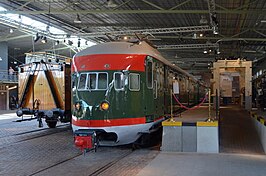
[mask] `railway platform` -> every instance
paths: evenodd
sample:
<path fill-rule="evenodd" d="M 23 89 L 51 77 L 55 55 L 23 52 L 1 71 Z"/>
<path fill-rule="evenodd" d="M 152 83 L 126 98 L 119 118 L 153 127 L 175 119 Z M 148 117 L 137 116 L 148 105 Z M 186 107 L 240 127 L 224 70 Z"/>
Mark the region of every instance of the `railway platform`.
<path fill-rule="evenodd" d="M 255 126 L 253 125 L 253 121 L 248 112 L 237 106 L 225 106 L 220 108 L 219 131 L 219 153 L 173 152 L 161 152 L 137 175 L 140 176 L 150 176 L 154 175 L 169 176 L 204 176 L 208 175 L 231 176 L 239 175 L 246 176 L 254 175 L 259 176 L 265 175 L 266 169 L 265 165 L 266 163 L 266 157 Z M 194 118 L 198 120 L 199 112 L 206 113 L 200 110 L 201 111 L 194 111 L 195 115 Z M 191 116 L 189 121 L 193 120 L 193 116 Z M 194 115 L 192 110 L 190 115 Z"/>
<path fill-rule="evenodd" d="M 188 152 L 196 152 L 215 153 L 219 153 L 219 146 L 218 123 L 218 119 L 214 116 L 216 115 L 215 111 L 211 109 L 208 105 L 204 105 L 194 109 L 190 109 L 181 114 L 177 114 L 172 118 L 163 122 L 162 124 L 163 128 L 162 146 L 161 149 L 163 151 Z"/>

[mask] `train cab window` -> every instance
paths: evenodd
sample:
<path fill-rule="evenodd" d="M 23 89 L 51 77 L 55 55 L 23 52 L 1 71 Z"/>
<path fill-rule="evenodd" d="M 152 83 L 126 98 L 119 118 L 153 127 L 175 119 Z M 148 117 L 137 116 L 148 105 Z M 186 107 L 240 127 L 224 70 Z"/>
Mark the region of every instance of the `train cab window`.
<path fill-rule="evenodd" d="M 87 74 L 80 74 L 79 82 L 78 85 L 78 89 L 84 89 L 82 90 L 86 89 L 86 84 Z"/>
<path fill-rule="evenodd" d="M 91 90 L 96 89 L 96 73 L 91 73 L 89 74 L 88 83 L 87 82 L 88 89 L 90 89 Z"/>
<path fill-rule="evenodd" d="M 147 61 L 146 68 L 146 75 L 147 83 L 147 87 L 151 89 L 153 88 L 153 65 L 152 61 Z"/>
<path fill-rule="evenodd" d="M 121 72 L 115 72 L 114 75 L 114 86 L 115 90 L 124 90 L 124 74 Z"/>
<path fill-rule="evenodd" d="M 104 90 L 107 89 L 107 73 L 99 73 L 98 76 L 98 89 Z"/>
<path fill-rule="evenodd" d="M 79 90 L 106 90 L 108 86 L 108 74 L 106 73 L 97 73 L 93 72 L 95 73 L 81 73 L 79 78 L 78 87 Z"/>
<path fill-rule="evenodd" d="M 135 73 L 130 73 L 129 76 L 129 89 L 132 91 L 139 91 L 140 89 L 140 75 Z"/>

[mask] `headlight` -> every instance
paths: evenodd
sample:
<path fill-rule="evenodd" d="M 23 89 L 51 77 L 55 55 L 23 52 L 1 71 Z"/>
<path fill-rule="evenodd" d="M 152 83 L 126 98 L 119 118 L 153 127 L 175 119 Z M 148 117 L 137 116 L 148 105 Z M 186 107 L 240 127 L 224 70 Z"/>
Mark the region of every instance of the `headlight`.
<path fill-rule="evenodd" d="M 102 110 L 108 110 L 110 105 L 109 106 L 109 102 L 105 101 L 103 101 L 100 106 Z"/>

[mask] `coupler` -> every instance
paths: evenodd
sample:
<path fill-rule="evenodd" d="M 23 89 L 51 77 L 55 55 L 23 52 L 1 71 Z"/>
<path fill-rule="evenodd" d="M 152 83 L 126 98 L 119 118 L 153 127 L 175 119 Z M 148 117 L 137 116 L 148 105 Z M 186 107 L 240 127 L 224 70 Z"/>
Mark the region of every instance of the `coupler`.
<path fill-rule="evenodd" d="M 74 133 L 74 142 L 76 147 L 80 148 L 80 149 L 84 154 L 89 151 L 94 150 L 96 153 L 98 145 L 98 141 L 96 136 L 96 132 L 94 131 L 79 129 L 81 130 L 76 130 Z"/>

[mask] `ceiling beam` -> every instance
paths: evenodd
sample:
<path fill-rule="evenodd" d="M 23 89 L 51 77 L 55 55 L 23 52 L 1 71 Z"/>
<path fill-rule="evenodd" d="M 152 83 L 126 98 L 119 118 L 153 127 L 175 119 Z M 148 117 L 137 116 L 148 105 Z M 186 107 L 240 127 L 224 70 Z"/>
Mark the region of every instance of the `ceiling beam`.
<path fill-rule="evenodd" d="M 175 6 L 169 9 L 169 10 L 173 10 L 181 6 L 190 2 L 192 0 L 188 0 L 183 2 L 179 4 L 178 4 Z"/>
<path fill-rule="evenodd" d="M 18 10 L 22 9 L 33 1 L 34 0 L 31 0 L 22 5 L 17 8 L 16 10 Z"/>
<path fill-rule="evenodd" d="M 201 37 L 196 39 L 197 40 L 221 40 L 218 42 L 234 41 L 256 41 L 265 42 L 266 40 L 266 38 L 244 38 L 246 37 L 242 38 L 243 37 L 239 38 L 230 38 L 214 37 Z M 155 38 L 162 39 L 181 39 L 179 38 L 184 39 L 192 39 L 192 37 L 188 37 L 172 36 L 155 36 Z"/>
<path fill-rule="evenodd" d="M 184 33 L 189 32 L 204 31 L 208 31 L 213 30 L 207 25 L 203 26 L 193 26 L 181 27 L 163 28 L 142 29 L 135 30 L 131 30 L 113 31 L 100 32 L 86 33 L 76 33 L 75 35 L 87 37 L 93 37 L 111 35 L 127 35 L 132 34 L 130 35 L 139 34 L 157 34 L 176 33 Z M 53 34 L 56 36 L 60 36 L 60 33 L 59 35 Z"/>
<path fill-rule="evenodd" d="M 184 49 L 199 48 L 218 48 L 219 46 L 218 44 L 214 43 L 215 44 L 209 43 L 211 44 L 189 44 L 173 45 L 158 45 L 156 46 L 158 50 L 159 49 Z"/>
<path fill-rule="evenodd" d="M 205 14 L 209 14 L 209 10 L 114 10 L 80 10 L 82 9 L 76 10 L 65 10 L 57 9 L 59 10 L 55 9 L 50 11 L 48 10 L 26 11 L 20 11 L 12 10 L 4 11 L 0 11 L 0 14 L 30 14 L 34 15 L 43 14 L 77 14 L 75 13 L 84 14 L 159 14 Z M 217 15 L 218 14 L 251 14 L 256 15 L 260 14 L 262 15 L 266 15 L 266 10 L 262 9 L 263 10 L 251 10 L 253 9 L 245 10 L 235 10 L 231 9 L 229 10 L 216 10 Z"/>
<path fill-rule="evenodd" d="M 145 0 L 142 0 L 143 2 L 150 5 L 151 6 L 156 8 L 160 10 L 165 10 L 161 7 L 156 5 L 155 4 Z"/>
<path fill-rule="evenodd" d="M 26 35 L 21 35 L 13 37 L 3 38 L 0 39 L 0 42 L 13 40 L 25 38 L 32 36 L 33 35 L 28 34 L 24 34 Z"/>

